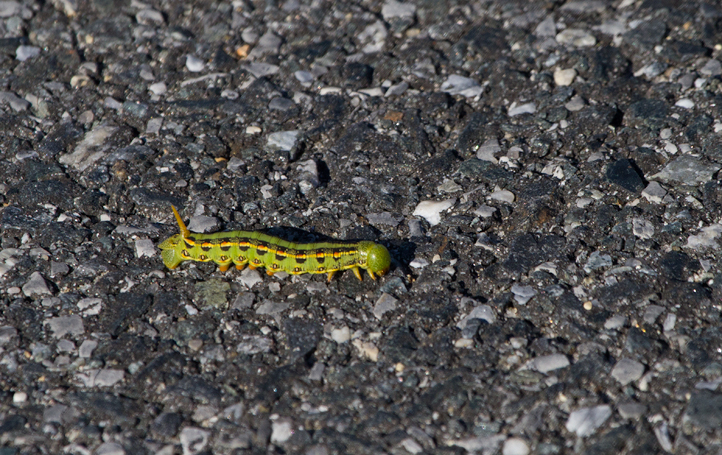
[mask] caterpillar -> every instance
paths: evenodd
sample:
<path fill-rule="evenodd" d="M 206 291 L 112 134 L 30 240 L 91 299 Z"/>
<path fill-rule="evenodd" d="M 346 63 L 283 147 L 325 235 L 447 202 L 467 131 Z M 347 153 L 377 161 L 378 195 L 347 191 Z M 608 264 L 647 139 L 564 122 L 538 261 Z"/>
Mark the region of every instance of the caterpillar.
<path fill-rule="evenodd" d="M 190 233 L 175 207 L 171 206 L 181 232 L 172 236 L 159 244 L 164 264 L 170 269 L 174 269 L 185 261 L 216 262 L 221 272 L 226 272 L 233 263 L 241 271 L 247 264 L 251 270 L 263 266 L 269 276 L 281 270 L 290 274 L 316 273 L 327 273 L 329 283 L 336 272 L 351 269 L 358 279 L 362 280 L 360 269 L 365 269 L 373 280 L 387 273 L 390 267 L 391 255 L 385 246 L 371 241 L 343 242 L 294 243 L 257 231 L 234 231 L 209 234 Z"/>

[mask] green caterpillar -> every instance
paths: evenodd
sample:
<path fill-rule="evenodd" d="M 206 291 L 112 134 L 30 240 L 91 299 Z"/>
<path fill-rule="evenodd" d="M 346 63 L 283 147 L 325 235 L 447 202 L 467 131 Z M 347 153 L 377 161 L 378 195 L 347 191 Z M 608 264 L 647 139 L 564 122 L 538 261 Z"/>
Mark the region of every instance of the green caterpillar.
<path fill-rule="evenodd" d="M 373 280 L 387 273 L 390 267 L 391 257 L 385 246 L 370 241 L 346 242 L 293 243 L 258 231 L 236 231 L 207 234 L 192 233 L 188 230 L 176 208 L 172 206 L 173 212 L 180 228 L 180 233 L 168 238 L 159 245 L 164 263 L 169 269 L 174 269 L 183 261 L 215 262 L 219 267 L 220 271 L 225 272 L 233 264 L 241 271 L 247 263 L 250 268 L 265 267 L 268 276 L 280 271 L 292 274 L 315 273 L 327 273 L 329 282 L 337 271 L 351 269 L 358 279 L 362 280 L 360 269 L 365 269 Z"/>

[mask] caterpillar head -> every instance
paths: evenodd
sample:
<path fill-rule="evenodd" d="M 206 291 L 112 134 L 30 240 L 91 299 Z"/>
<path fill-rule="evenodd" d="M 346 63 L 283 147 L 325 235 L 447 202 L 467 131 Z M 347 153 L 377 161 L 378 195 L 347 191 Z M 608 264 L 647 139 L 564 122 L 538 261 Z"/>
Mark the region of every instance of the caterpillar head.
<path fill-rule="evenodd" d="M 162 242 L 158 247 L 162 250 L 161 254 L 164 264 L 170 269 L 174 269 L 184 260 L 179 253 L 177 247 L 183 240 L 182 234 L 176 234 Z"/>
<path fill-rule="evenodd" d="M 386 274 L 390 268 L 391 261 L 391 257 L 389 252 L 385 246 L 369 241 L 359 242 L 359 252 L 366 255 L 366 259 L 367 269 L 371 275 L 377 275 L 382 276 Z"/>

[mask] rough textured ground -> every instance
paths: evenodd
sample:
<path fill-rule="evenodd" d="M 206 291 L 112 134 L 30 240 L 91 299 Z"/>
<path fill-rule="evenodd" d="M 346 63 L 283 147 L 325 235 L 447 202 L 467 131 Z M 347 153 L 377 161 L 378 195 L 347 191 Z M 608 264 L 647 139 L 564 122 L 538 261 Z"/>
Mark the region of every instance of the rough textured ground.
<path fill-rule="evenodd" d="M 718 454 L 722 449 L 722 276 L 720 271 L 722 134 L 722 8 L 713 2 L 661 0 L 559 1 L 273 1 L 2 0 L 0 8 L 0 454 L 420 454 L 633 453 Z M 177 231 L 169 205 L 177 206 L 195 231 L 263 229 L 292 240 L 372 239 L 387 245 L 395 260 L 391 273 L 376 282 L 346 272 L 327 283 L 324 276 L 266 276 L 258 271 L 220 273 L 213 264 L 185 263 L 173 272 L 164 268 L 155 245 Z"/>

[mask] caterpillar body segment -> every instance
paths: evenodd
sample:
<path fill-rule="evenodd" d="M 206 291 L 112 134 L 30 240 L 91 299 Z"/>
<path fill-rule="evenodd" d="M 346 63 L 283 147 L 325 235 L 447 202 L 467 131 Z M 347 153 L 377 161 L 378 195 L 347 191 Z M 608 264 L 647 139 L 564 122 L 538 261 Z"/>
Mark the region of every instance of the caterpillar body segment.
<path fill-rule="evenodd" d="M 351 269 L 356 277 L 361 279 L 360 269 L 366 270 L 372 279 L 385 274 L 390 268 L 391 257 L 387 249 L 382 245 L 371 241 L 295 243 L 257 231 L 235 231 L 206 234 L 190 233 L 176 209 L 171 206 L 181 232 L 163 241 L 159 246 L 164 264 L 170 269 L 174 269 L 184 261 L 216 262 L 219 266 L 220 271 L 224 272 L 234 264 L 239 271 L 247 265 L 253 269 L 263 267 L 269 275 L 282 271 L 291 274 L 316 273 L 326 273 L 329 281 L 336 272 Z"/>

